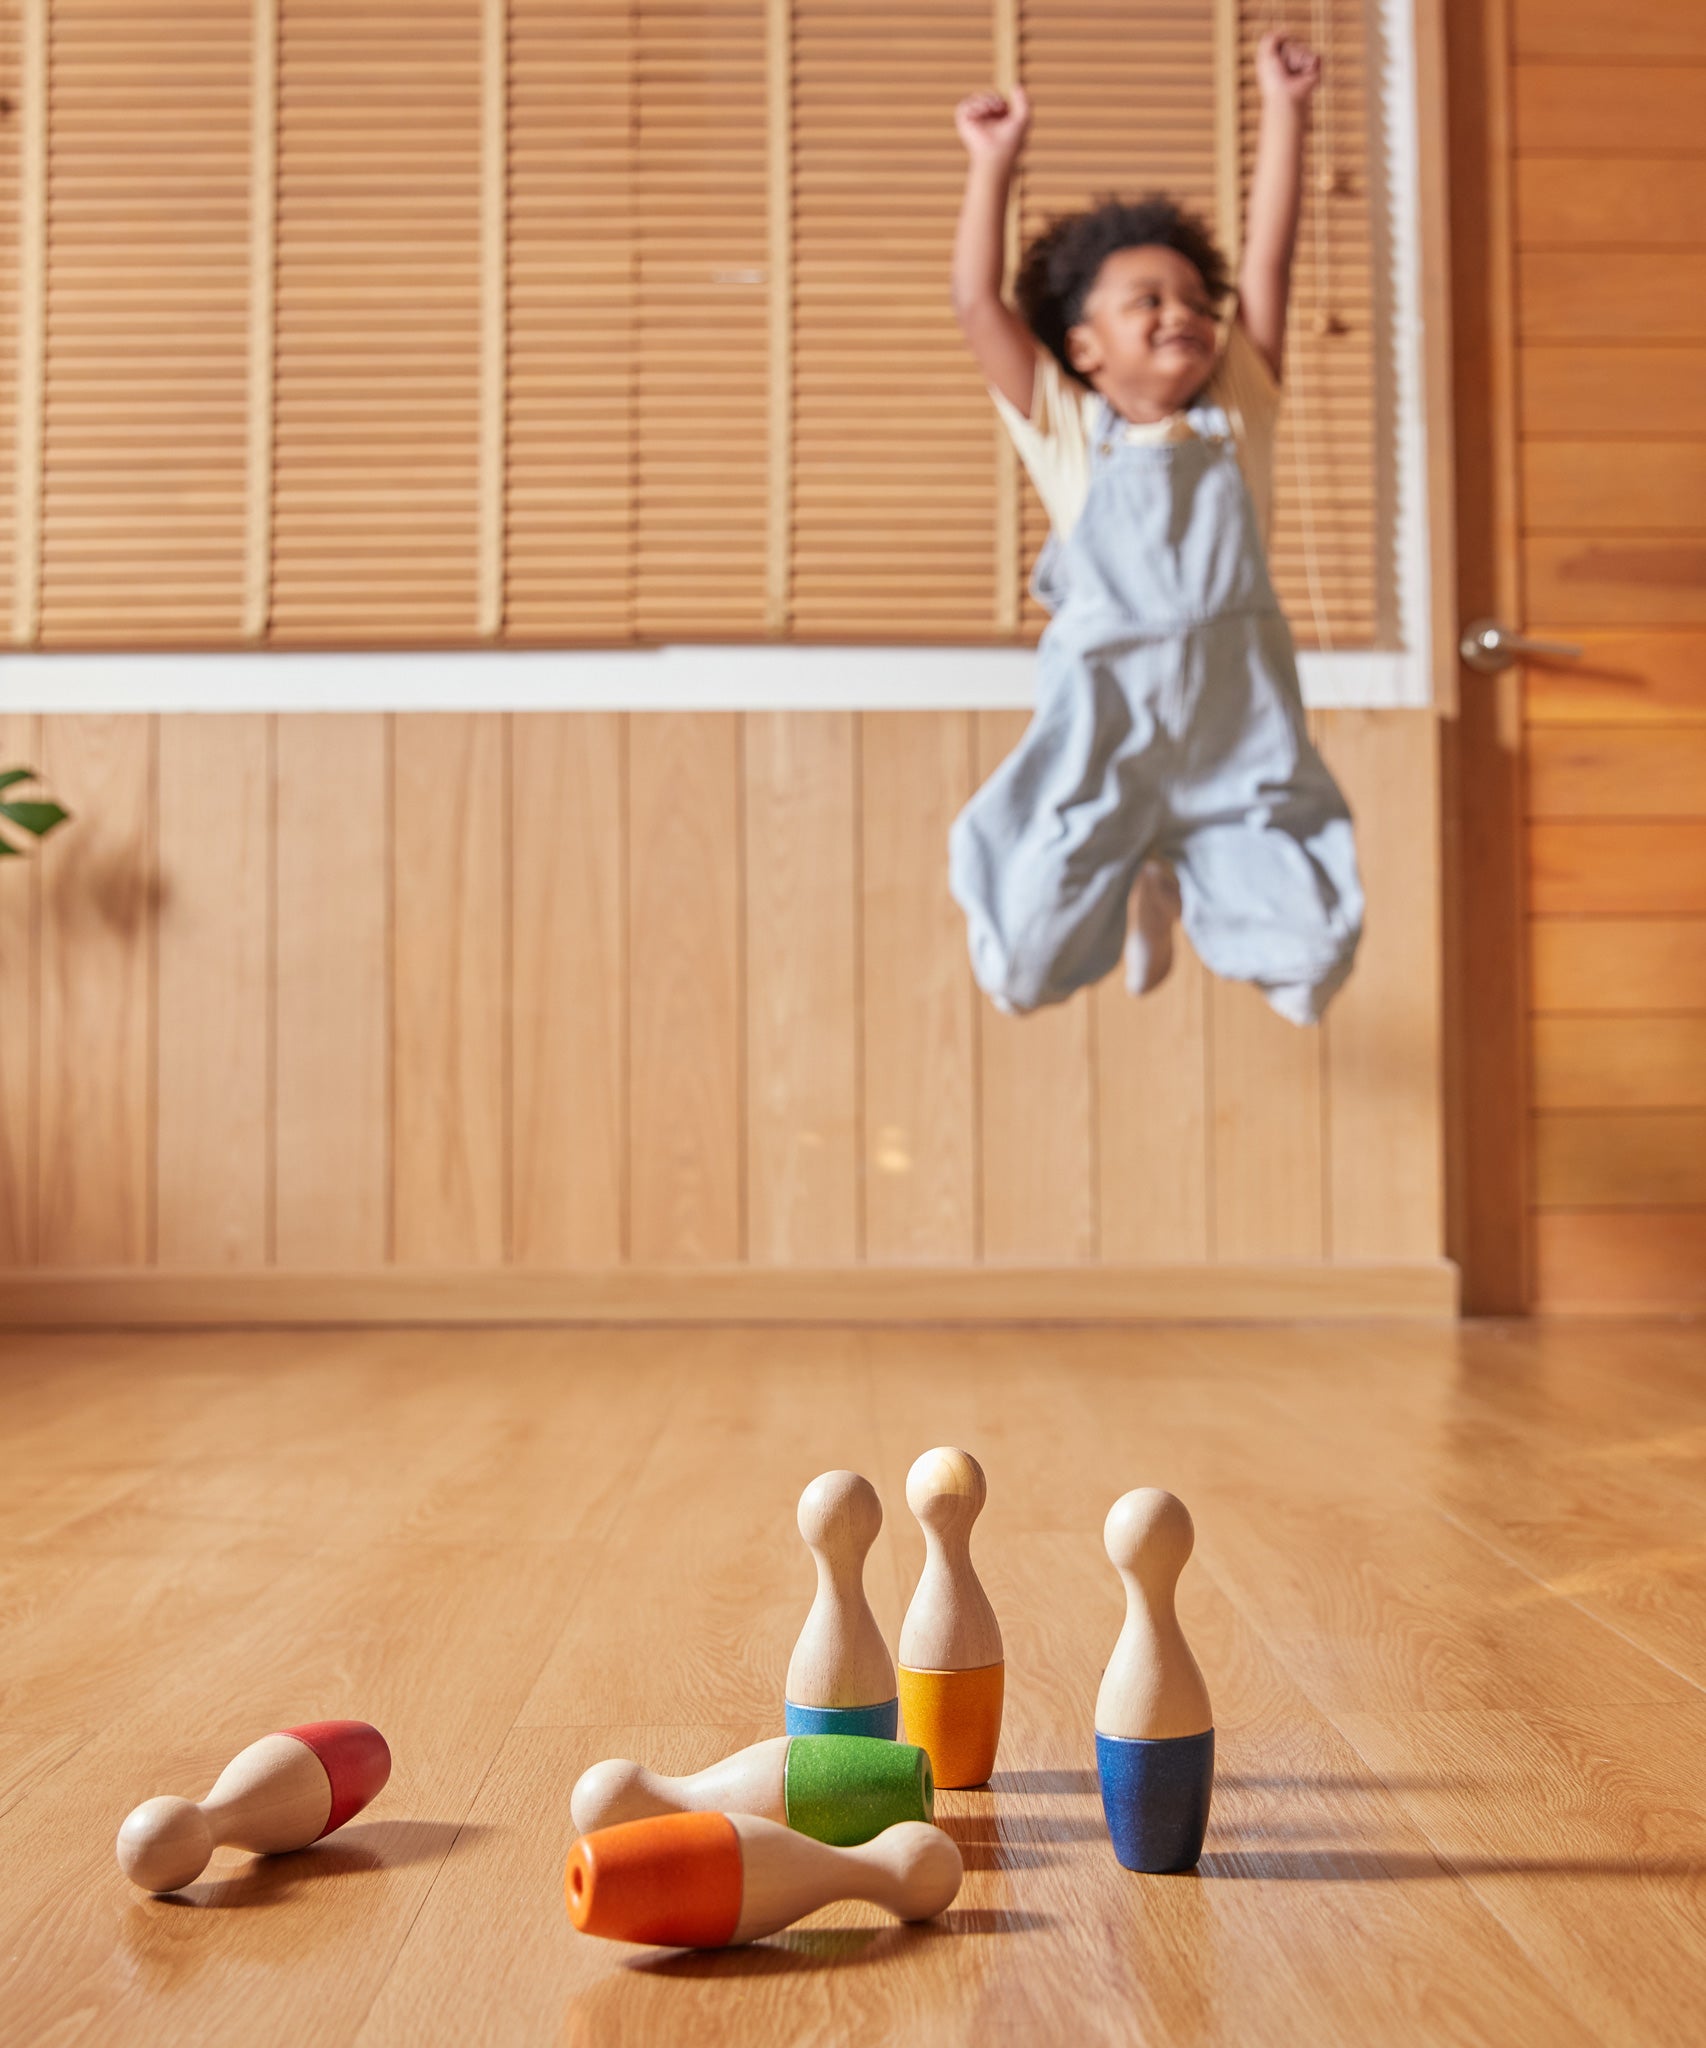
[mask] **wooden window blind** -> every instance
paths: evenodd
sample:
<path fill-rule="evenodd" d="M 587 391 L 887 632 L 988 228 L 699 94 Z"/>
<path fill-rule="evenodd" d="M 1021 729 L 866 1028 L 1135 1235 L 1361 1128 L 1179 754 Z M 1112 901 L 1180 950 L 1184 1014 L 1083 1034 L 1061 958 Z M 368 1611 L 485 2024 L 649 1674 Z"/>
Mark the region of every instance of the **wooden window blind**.
<path fill-rule="evenodd" d="M 1008 246 L 1100 192 L 1172 189 L 1235 235 L 1259 114 L 1249 53 L 1271 10 L 1255 0 L 872 0 L 165 0 L 0 0 L 0 197 L 7 251 L 0 272 L 0 563 L 15 646 L 603 644 L 688 639 L 1033 641 L 1043 621 L 1023 585 L 1047 527 L 950 318 L 946 279 L 964 166 L 951 106 L 977 84 L 1023 76 L 1038 102 Z M 1298 262 L 1273 554 L 1282 594 L 1304 643 L 1365 647 L 1382 634 L 1394 492 L 1380 448 L 1375 320 L 1379 310 L 1364 0 L 1312 0 L 1311 30 L 1328 49 Z"/>

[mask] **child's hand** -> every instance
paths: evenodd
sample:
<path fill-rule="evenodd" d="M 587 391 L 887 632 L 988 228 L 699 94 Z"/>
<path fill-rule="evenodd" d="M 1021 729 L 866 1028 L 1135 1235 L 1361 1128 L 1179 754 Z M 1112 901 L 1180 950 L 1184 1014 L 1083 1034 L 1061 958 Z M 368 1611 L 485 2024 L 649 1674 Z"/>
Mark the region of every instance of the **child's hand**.
<path fill-rule="evenodd" d="M 1259 87 L 1264 100 L 1279 99 L 1300 107 L 1306 105 L 1319 83 L 1322 68 L 1320 56 L 1305 43 L 1282 31 L 1265 35 L 1259 44 L 1256 63 Z"/>
<path fill-rule="evenodd" d="M 955 111 L 956 131 L 974 162 L 988 162 L 998 165 L 1011 165 L 1020 152 L 1030 120 L 1030 102 L 1022 86 L 1015 85 L 1010 97 L 994 91 L 979 92 L 960 100 Z"/>

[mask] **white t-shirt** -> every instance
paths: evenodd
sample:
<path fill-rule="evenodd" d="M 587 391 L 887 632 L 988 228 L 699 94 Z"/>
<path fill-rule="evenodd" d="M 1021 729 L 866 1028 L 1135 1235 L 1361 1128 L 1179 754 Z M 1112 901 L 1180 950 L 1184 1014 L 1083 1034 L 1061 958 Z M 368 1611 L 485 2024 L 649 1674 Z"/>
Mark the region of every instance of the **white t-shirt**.
<path fill-rule="evenodd" d="M 1083 510 L 1088 491 L 1091 442 L 1097 426 L 1100 397 L 1068 376 L 1052 354 L 1039 343 L 1030 419 L 1026 420 L 1000 392 L 989 386 L 991 397 L 1046 508 L 1055 532 L 1063 542 Z M 1210 380 L 1194 402 L 1220 405 L 1228 415 L 1240 468 L 1253 501 L 1259 530 L 1266 547 L 1270 527 L 1275 440 L 1281 401 L 1280 386 L 1240 321 L 1231 323 Z M 1155 423 L 1125 423 L 1127 441 L 1155 445 L 1191 438 L 1194 431 L 1182 411 Z"/>

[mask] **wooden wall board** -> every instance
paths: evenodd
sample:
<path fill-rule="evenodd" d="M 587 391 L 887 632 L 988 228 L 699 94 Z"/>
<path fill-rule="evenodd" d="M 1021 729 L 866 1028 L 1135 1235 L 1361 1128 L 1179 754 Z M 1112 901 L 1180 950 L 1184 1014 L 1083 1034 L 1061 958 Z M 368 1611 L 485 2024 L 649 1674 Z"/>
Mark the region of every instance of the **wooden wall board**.
<path fill-rule="evenodd" d="M 40 767 L 54 794 L 78 819 L 42 845 L 41 1011 L 39 1079 L 38 1258 L 47 1265 L 141 1265 L 153 1257 L 154 938 L 158 885 L 154 824 L 156 719 L 77 714 L 43 718 Z"/>
<path fill-rule="evenodd" d="M 158 850 L 160 901 L 157 929 L 155 1172 L 156 1259 L 163 1266 L 263 1265 L 272 1258 L 273 1136 L 274 927 L 273 718 L 259 714 L 163 717 L 158 726 Z"/>
<path fill-rule="evenodd" d="M 870 1261 L 957 1263 L 977 1256 L 980 1168 L 978 1160 L 975 989 L 966 958 L 964 918 L 947 889 L 947 831 L 974 787 L 972 718 L 968 713 L 864 713 L 863 717 L 862 833 L 863 863 L 865 1246 Z"/>
<path fill-rule="evenodd" d="M 1213 1063 L 1213 1116 L 1210 1173 L 1214 1208 L 1213 1242 L 1216 1259 L 1228 1261 L 1275 1258 L 1320 1259 L 1327 1253 L 1326 1178 L 1322 1111 L 1324 1049 L 1319 1029 L 1297 1027 L 1276 1015 L 1254 987 L 1215 979 L 1210 982 L 1208 1017 Z"/>
<path fill-rule="evenodd" d="M 282 716 L 275 725 L 276 982 L 275 987 L 275 1256 L 284 1267 L 378 1266 L 392 1256 L 392 720 L 383 714 L 320 713 Z"/>
<path fill-rule="evenodd" d="M 635 715 L 629 724 L 629 1011 L 630 1255 L 636 1262 L 661 1264 L 736 1261 L 744 1256 L 743 953 L 741 938 L 743 874 L 741 718 L 733 713 Z"/>
<path fill-rule="evenodd" d="M 1589 62 L 1576 59 L 1549 59 L 1515 68 L 1513 118 L 1518 149 L 1523 153 L 1592 154 L 1689 154 L 1699 149 L 1698 79 L 1690 67 L 1653 61 Z"/>
<path fill-rule="evenodd" d="M 1207 1260 L 1213 1255 L 1209 1174 L 1212 1109 L 1212 1053 L 1206 1026 L 1210 978 L 1180 932 L 1172 975 L 1140 1001 L 1129 996 L 1120 973 L 1107 977 L 1094 991 L 1097 1198 L 1100 1260 L 1111 1264 L 1155 1260 Z"/>
<path fill-rule="evenodd" d="M 488 712 L 400 716 L 394 731 L 392 888 L 393 1205 L 395 1258 L 404 1263 L 500 1264 L 509 1254 L 509 798 L 505 718 Z"/>
<path fill-rule="evenodd" d="M 1533 631 L 1599 627 L 1706 627 L 1706 540 L 1672 535 L 1604 540 L 1540 535 L 1525 540 L 1522 551 L 1524 582 L 1530 596 L 1528 628 Z"/>
<path fill-rule="evenodd" d="M 1590 416 L 1578 423 L 1578 434 L 1525 440 L 1523 451 L 1523 480 L 1529 533 L 1641 534 L 1672 533 L 1698 534 L 1706 525 L 1706 468 L 1698 442 L 1684 439 L 1596 439 L 1580 431 L 1599 424 Z M 1638 358 L 1630 373 L 1639 377 Z"/>
<path fill-rule="evenodd" d="M 1614 1013 L 1595 1017 L 1536 1017 L 1534 1021 L 1534 1106 L 1539 1109 L 1625 1108 L 1706 1108 L 1706 1007 L 1696 1016 L 1634 1016 Z"/>
<path fill-rule="evenodd" d="M 751 713 L 744 719 L 747 1228 L 748 1257 L 760 1265 L 829 1265 L 857 1259 L 861 1216 L 859 883 L 860 865 L 858 718 L 852 713 Z"/>
<path fill-rule="evenodd" d="M 1610 49 L 1631 60 L 1706 59 L 1706 24 L 1692 7 L 1665 3 L 1632 7 L 1619 0 L 1514 0 L 1512 20 L 1515 49 L 1524 58 L 1578 56 L 1600 58 Z"/>
<path fill-rule="evenodd" d="M 980 995 L 977 1000 L 982 1256 L 991 1263 L 1064 1264 L 1097 1256 L 1095 1130 L 1097 1118 L 1092 1006 L 1086 995 L 1020 1017 L 1005 1015 Z M 1030 723 L 1024 712 L 975 714 L 976 777 L 980 783 L 993 773 Z"/>
<path fill-rule="evenodd" d="M 41 871 L 29 838 L 12 832 L 12 842 L 29 848 L 22 857 L 0 863 L 0 1267 L 30 1265 L 36 1256 L 37 1137 L 40 1000 L 39 970 Z M 41 725 L 37 716 L 13 714 L 0 717 L 0 767 L 39 766 Z"/>
<path fill-rule="evenodd" d="M 1706 214 L 1706 159 L 1677 157 L 1662 179 L 1653 179 L 1651 163 L 1639 157 L 1549 156 L 1518 159 L 1515 178 L 1516 234 L 1523 247 L 1618 247 L 1635 235 L 1647 247 L 1692 247 L 1699 242 L 1701 220 Z M 1600 426 L 1600 407 L 1595 405 L 1573 424 Z M 1691 402 L 1697 408 L 1701 402 L 1698 391 Z"/>
<path fill-rule="evenodd" d="M 1407 1258 L 1431 1252 L 1443 1240 L 1443 1074 L 1437 728 L 1432 714 L 1341 711 L 1319 714 L 1320 744 L 1352 807 L 1368 912 L 1355 969 L 1329 1010 L 1323 1026 L 1327 1191 L 1326 1251 L 1337 1259 Z"/>
<path fill-rule="evenodd" d="M 522 1266 L 612 1266 L 626 1251 L 628 1154 L 627 719 L 613 712 L 573 716 L 517 713 L 510 722 L 514 866 L 511 1151 L 513 1163 L 513 1257 Z"/>
<path fill-rule="evenodd" d="M 1613 435 L 1706 435 L 1706 347 L 1699 344 L 1554 344 L 1531 347 L 1525 354 L 1518 424 L 1525 437 L 1582 432 L 1591 420 L 1593 431 Z M 1599 166 L 1587 164 L 1583 173 L 1590 184 Z M 1639 166 L 1651 184 L 1651 165 Z"/>
<path fill-rule="evenodd" d="M 1706 338 L 1706 250 L 1648 250 L 1623 248 L 1615 250 L 1533 250 L 1520 253 L 1516 263 L 1518 331 L 1524 341 L 1687 343 Z"/>

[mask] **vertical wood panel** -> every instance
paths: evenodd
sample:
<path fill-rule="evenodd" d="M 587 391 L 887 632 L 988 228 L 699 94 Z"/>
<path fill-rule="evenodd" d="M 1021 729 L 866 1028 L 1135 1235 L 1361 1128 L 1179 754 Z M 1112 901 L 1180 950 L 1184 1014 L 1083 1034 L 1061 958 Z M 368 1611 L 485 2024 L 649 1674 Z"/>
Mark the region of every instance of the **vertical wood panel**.
<path fill-rule="evenodd" d="M 981 997 L 976 1005 L 979 1044 L 982 1255 L 987 1260 L 1051 1265 L 1086 1261 L 1096 1256 L 1096 1227 L 1090 997 L 1085 995 L 1022 1017 L 1005 1015 Z M 982 712 L 974 715 L 977 779 L 987 778 L 1022 735 L 1029 721 L 1024 713 Z"/>
<path fill-rule="evenodd" d="M 182 716 L 160 720 L 158 837 L 160 888 L 158 924 L 155 1193 L 157 1263 L 192 1267 L 261 1266 L 269 1261 L 271 1170 L 271 720 L 264 716 Z"/>
<path fill-rule="evenodd" d="M 276 730 L 276 1109 L 275 1256 L 280 1265 L 348 1270 L 383 1263 L 390 1257 L 390 936 L 391 778 L 389 720 L 380 714 L 295 714 L 278 718 Z"/>
<path fill-rule="evenodd" d="M 746 1004 L 747 1008 L 748 1256 L 758 1264 L 830 1265 L 858 1258 L 860 1148 L 858 1136 L 857 775 L 853 713 L 750 714 L 746 721 Z"/>
<path fill-rule="evenodd" d="M 1320 1031 L 1296 1027 L 1275 1014 L 1252 985 L 1213 980 L 1208 1011 L 1214 1078 L 1212 1172 L 1215 1255 L 1218 1261 L 1321 1257 L 1325 1251 L 1322 1125 L 1322 1052 Z"/>
<path fill-rule="evenodd" d="M 1366 930 L 1350 980 L 1335 998 L 1324 1024 L 1328 1102 L 1328 1252 L 1335 1257 L 1375 1260 L 1437 1257 L 1442 1233 L 1443 1198 L 1440 946 L 1437 934 L 1440 857 L 1437 823 L 1436 729 L 1432 713 L 1343 712 L 1319 713 L 1322 748 L 1344 789 L 1356 819 L 1359 860 L 1369 909 Z"/>
<path fill-rule="evenodd" d="M 43 893 L 39 1153 L 39 1242 L 41 1263 L 65 1266 L 142 1265 L 151 1259 L 152 918 L 155 892 L 153 826 L 155 723 L 151 717 L 68 715 L 44 719 L 40 767 L 54 795 L 76 818 L 41 847 Z"/>
<path fill-rule="evenodd" d="M 508 819 L 505 722 L 499 714 L 414 714 L 395 724 L 393 873 L 394 917 L 394 1108 L 392 1142 L 395 1257 L 401 1263 L 469 1265 L 501 1262 L 506 1256 L 507 1135 Z"/>
<path fill-rule="evenodd" d="M 865 713 L 862 784 L 866 1256 L 875 1263 L 971 1261 L 978 1252 L 974 986 L 967 958 L 964 919 L 947 890 L 947 836 L 952 820 L 972 792 L 971 717 L 957 713 Z"/>
<path fill-rule="evenodd" d="M 624 719 L 618 714 L 527 714 L 513 719 L 515 906 L 513 1053 L 514 1258 L 526 1266 L 608 1267 L 625 1255 L 627 994 L 625 830 L 626 752 Z"/>
<path fill-rule="evenodd" d="M 29 848 L 22 858 L 0 860 L 0 1266 L 26 1266 L 36 1261 L 36 1118 L 38 1093 L 40 865 L 34 840 L 11 830 L 11 843 Z M 13 714 L 0 719 L 0 768 L 39 765 L 41 733 L 37 717 Z"/>
<path fill-rule="evenodd" d="M 1110 1264 L 1207 1260 L 1211 1254 L 1209 1164 L 1211 1102 L 1206 1016 L 1209 977 L 1179 932 L 1173 971 L 1160 988 L 1138 1000 L 1127 993 L 1121 973 L 1106 977 L 1096 990 L 1096 1102 L 1100 1213 L 1100 1258 Z"/>
<path fill-rule="evenodd" d="M 725 1262 L 742 1257 L 742 989 L 740 929 L 741 878 L 741 719 L 727 714 L 638 715 L 630 721 L 630 1255 L 640 1264 Z"/>

